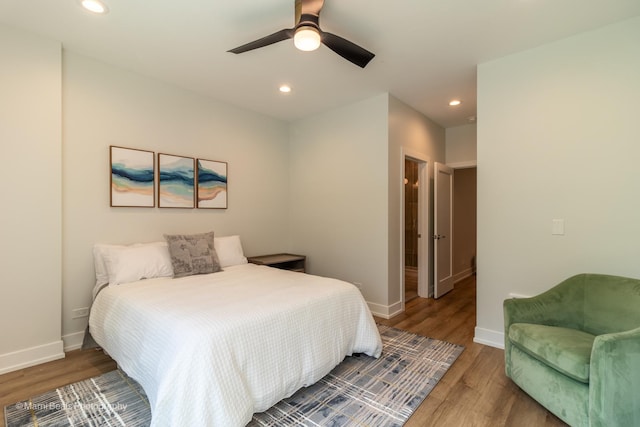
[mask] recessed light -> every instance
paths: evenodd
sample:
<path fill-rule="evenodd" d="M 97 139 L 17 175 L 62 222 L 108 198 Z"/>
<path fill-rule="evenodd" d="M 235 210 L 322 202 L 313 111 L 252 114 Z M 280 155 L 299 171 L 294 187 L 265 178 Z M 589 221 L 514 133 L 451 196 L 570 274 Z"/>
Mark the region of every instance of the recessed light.
<path fill-rule="evenodd" d="M 97 14 L 104 14 L 108 13 L 109 9 L 105 3 L 99 0 L 80 0 L 80 3 L 83 8 L 88 11 Z"/>
<path fill-rule="evenodd" d="M 462 102 L 460 100 L 454 99 L 456 100 L 451 100 L 449 103 L 450 106 L 457 106 L 461 104 Z"/>
<path fill-rule="evenodd" d="M 283 93 L 290 93 L 292 89 L 291 88 L 290 86 L 286 85 L 282 85 L 279 87 L 279 91 Z"/>

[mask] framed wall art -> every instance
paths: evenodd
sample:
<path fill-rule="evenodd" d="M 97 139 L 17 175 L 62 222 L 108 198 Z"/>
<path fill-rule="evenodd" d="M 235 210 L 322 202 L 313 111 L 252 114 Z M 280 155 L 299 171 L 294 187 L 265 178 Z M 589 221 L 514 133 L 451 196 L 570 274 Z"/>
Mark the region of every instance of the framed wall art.
<path fill-rule="evenodd" d="M 195 198 L 195 175 L 194 158 L 178 156 L 168 154 L 158 153 L 158 160 L 159 175 L 158 188 L 158 206 L 161 208 L 194 208 Z"/>
<path fill-rule="evenodd" d="M 227 184 L 228 172 L 228 166 L 226 162 L 215 161 L 202 159 L 197 159 L 196 177 L 197 189 L 197 208 L 224 209 L 228 208 L 228 188 Z"/>
<path fill-rule="evenodd" d="M 115 207 L 155 207 L 155 163 L 154 152 L 115 146 L 110 146 L 110 171 L 111 175 L 110 206 Z"/>

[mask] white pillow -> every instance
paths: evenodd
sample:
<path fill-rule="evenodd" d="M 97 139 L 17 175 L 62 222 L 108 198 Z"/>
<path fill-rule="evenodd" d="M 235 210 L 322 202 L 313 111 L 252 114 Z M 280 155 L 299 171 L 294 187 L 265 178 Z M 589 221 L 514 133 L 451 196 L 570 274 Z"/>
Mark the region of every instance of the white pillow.
<path fill-rule="evenodd" d="M 117 248 L 123 248 L 127 246 L 121 245 L 99 244 L 95 244 L 93 248 L 94 265 L 95 269 L 96 281 L 96 287 L 98 287 L 109 283 L 109 278 L 106 264 L 105 263 L 105 258 L 107 253 L 110 249 Z"/>
<path fill-rule="evenodd" d="M 244 256 L 240 238 L 237 234 L 232 236 L 220 237 L 214 237 L 214 248 L 217 254 L 221 267 L 223 268 L 236 265 L 245 264 L 248 262 L 246 257 Z"/>
<path fill-rule="evenodd" d="M 159 277 L 172 276 L 173 272 L 168 251 L 168 246 L 166 242 L 160 241 L 149 243 L 139 243 L 127 246 L 123 245 L 99 244 L 95 244 L 93 248 L 94 264 L 96 276 L 96 283 L 94 292 L 104 285 L 110 283 L 109 270 L 107 263 L 107 258 L 113 258 L 110 252 L 131 248 L 142 248 L 139 252 L 131 254 L 139 260 L 139 265 L 135 266 L 133 265 L 129 267 L 130 272 L 137 272 L 131 276 L 138 276 L 140 272 L 146 274 L 155 272 L 154 277 Z M 124 266 L 118 272 L 118 266 L 111 266 L 114 275 L 114 279 L 119 279 L 128 275 Z M 146 254 L 148 260 L 140 259 L 141 255 L 145 255 L 145 248 L 150 252 Z M 116 255 L 118 264 L 121 264 L 120 255 Z M 149 249 L 154 247 L 163 249 L 161 251 Z"/>
<path fill-rule="evenodd" d="M 153 244 L 140 244 L 124 247 L 113 247 L 107 249 L 104 259 L 108 274 L 110 285 L 115 285 L 137 281 L 139 280 L 160 277 L 169 277 L 173 276 L 173 270 L 169 253 L 168 246 L 165 242 L 161 242 Z"/>

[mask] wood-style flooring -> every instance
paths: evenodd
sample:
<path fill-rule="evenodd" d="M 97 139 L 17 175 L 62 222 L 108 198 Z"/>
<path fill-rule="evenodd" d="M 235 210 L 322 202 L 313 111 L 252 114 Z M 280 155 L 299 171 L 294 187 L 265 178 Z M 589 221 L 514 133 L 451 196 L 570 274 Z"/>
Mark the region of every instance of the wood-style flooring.
<path fill-rule="evenodd" d="M 471 277 L 456 284 L 453 291 L 437 300 L 416 298 L 407 303 L 405 313 L 388 320 L 376 318 L 377 322 L 434 338 L 464 345 L 465 349 L 458 359 L 405 425 L 405 427 L 430 426 L 457 427 L 476 426 L 491 426 L 535 427 L 566 426 L 561 421 L 538 404 L 511 382 L 504 374 L 503 350 L 473 343 L 476 313 L 476 294 L 475 277 Z M 0 376 L 0 408 L 43 392 L 115 369 L 116 365 L 110 358 L 100 351 L 91 350 L 83 351 L 78 350 L 67 353 L 67 358 L 5 374 Z M 4 415 L 0 419 L 0 427 L 4 427 Z"/>
<path fill-rule="evenodd" d="M 474 343 L 473 338 L 476 321 L 476 281 L 474 275 L 455 284 L 454 290 L 436 300 L 432 299 L 416 298 L 406 304 L 404 313 L 388 320 L 376 318 L 377 322 L 413 332 L 422 335 L 458 344 L 464 345 L 465 349 L 439 383 L 407 422 L 404 427 L 432 426 L 455 427 L 494 427 L 498 426 L 535 427 L 567 426 L 562 421 L 538 404 L 506 377 L 504 370 L 504 350 Z"/>
<path fill-rule="evenodd" d="M 417 289 L 418 285 L 418 267 L 405 266 L 405 302 L 408 302 L 414 298 L 418 297 Z"/>

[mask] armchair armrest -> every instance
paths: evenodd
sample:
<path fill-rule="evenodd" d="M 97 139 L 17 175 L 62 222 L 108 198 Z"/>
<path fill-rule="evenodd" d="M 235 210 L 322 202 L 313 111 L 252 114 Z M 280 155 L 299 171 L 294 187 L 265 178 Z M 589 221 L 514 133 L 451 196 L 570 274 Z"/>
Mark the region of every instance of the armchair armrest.
<path fill-rule="evenodd" d="M 577 329 L 581 329 L 583 321 L 582 310 L 583 303 L 581 298 L 579 299 L 568 296 L 563 292 L 561 288 L 555 287 L 545 292 L 532 298 L 508 299 L 503 302 L 505 325 L 505 332 L 507 332 L 510 325 L 514 323 L 525 323 L 538 324 L 552 326 L 562 326 Z"/>
<path fill-rule="evenodd" d="M 584 322 L 583 308 L 584 304 L 584 286 L 587 275 L 581 274 L 568 278 L 545 292 L 531 298 L 513 299 L 505 300 L 503 304 L 505 323 L 505 333 L 507 333 L 510 325 L 514 323 L 530 323 L 551 326 L 559 326 L 581 330 Z"/>
<path fill-rule="evenodd" d="M 589 403 L 590 411 L 589 417 L 591 426 L 623 426 L 640 425 L 640 403 L 637 398 L 640 394 L 640 327 L 629 331 L 601 335 L 595 338 L 591 356 L 590 369 Z"/>
<path fill-rule="evenodd" d="M 509 326 L 514 323 L 546 324 L 550 321 L 552 316 L 561 309 L 562 304 L 558 301 L 550 298 L 543 298 L 544 294 L 529 298 L 506 299 L 503 303 L 505 322 L 505 331 L 508 331 Z"/>

